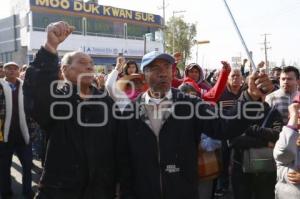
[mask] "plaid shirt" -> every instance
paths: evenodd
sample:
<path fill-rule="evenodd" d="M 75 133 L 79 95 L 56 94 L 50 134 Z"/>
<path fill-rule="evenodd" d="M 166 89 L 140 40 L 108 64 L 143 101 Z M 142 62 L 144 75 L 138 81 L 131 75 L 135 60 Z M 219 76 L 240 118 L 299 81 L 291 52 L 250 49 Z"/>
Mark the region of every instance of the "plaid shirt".
<path fill-rule="evenodd" d="M 283 119 L 283 123 L 286 124 L 288 123 L 288 115 L 289 117 L 288 107 L 292 102 L 293 98 L 296 96 L 297 92 L 297 91 L 294 92 L 290 94 L 285 93 L 282 89 L 279 89 L 275 91 L 266 96 L 266 97 L 265 101 L 272 107 L 276 105 L 277 106 L 277 110 L 281 113 Z"/>

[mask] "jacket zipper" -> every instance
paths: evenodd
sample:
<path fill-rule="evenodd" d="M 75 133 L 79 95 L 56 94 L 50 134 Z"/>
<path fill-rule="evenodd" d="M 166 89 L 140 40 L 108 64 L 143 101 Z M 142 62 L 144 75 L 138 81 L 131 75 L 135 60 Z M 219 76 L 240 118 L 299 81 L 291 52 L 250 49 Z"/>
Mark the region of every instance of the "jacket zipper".
<path fill-rule="evenodd" d="M 155 135 L 155 133 L 153 132 L 153 136 L 154 135 L 156 139 L 157 157 L 159 170 L 160 186 L 160 195 L 161 199 L 163 199 L 162 179 L 162 174 L 160 162 L 161 161 L 160 152 L 159 139 L 159 135 Z M 153 131 L 150 127 L 147 125 L 146 124 L 147 128 L 149 128 L 150 131 Z"/>
<path fill-rule="evenodd" d="M 157 150 L 158 160 L 159 171 L 160 185 L 160 194 L 161 198 L 163 198 L 162 179 L 161 165 L 160 163 L 161 159 L 160 154 L 159 137 L 160 136 L 156 136 L 157 144 L 157 148 L 158 152 Z"/>
<path fill-rule="evenodd" d="M 160 147 L 159 142 L 160 144 L 159 138 L 160 132 L 156 137 L 157 141 L 158 159 L 159 168 L 160 182 L 160 195 L 161 199 L 165 198 L 162 196 L 164 196 L 163 191 L 162 175 L 161 164 L 160 165 L 161 161 L 160 152 Z M 161 131 L 164 127 L 167 121 L 166 120 L 162 126 L 161 126 L 160 131 L 161 133 Z"/>

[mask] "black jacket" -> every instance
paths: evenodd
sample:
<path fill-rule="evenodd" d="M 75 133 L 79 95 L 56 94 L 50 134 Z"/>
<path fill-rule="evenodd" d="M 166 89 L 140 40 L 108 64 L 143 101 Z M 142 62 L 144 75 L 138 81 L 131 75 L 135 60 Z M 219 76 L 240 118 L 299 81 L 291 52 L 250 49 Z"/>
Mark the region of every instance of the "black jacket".
<path fill-rule="evenodd" d="M 119 162 L 121 174 L 121 199 L 198 199 L 198 188 L 197 159 L 198 145 L 201 133 L 205 133 L 210 137 L 220 139 L 226 139 L 240 135 L 251 122 L 243 117 L 240 119 L 227 120 L 215 118 L 206 120 L 197 117 L 197 114 L 192 114 L 192 117 L 188 119 L 175 119 L 174 115 L 169 116 L 160 131 L 158 140 L 152 131 L 142 118 L 135 118 L 122 122 L 122 133 L 120 133 L 118 146 Z M 211 106 L 204 104 L 197 105 L 199 99 L 188 96 L 173 88 L 172 93 L 173 95 L 174 109 L 173 113 L 178 116 L 187 116 L 191 114 L 191 108 L 202 115 L 208 115 L 207 110 L 214 110 Z M 141 112 L 138 105 L 142 98 L 137 100 L 134 106 L 125 111 L 125 115 L 128 116 L 132 114 Z M 232 115 L 237 111 L 233 109 L 229 115 Z M 192 104 L 192 107 L 186 104 L 186 102 Z M 177 104 L 179 102 L 184 102 L 185 104 Z M 136 116 L 140 114 L 133 114 Z"/>
<path fill-rule="evenodd" d="M 46 153 L 45 166 L 40 182 L 42 194 L 51 193 L 52 197 L 59 199 L 65 199 L 62 193 L 66 192 L 71 193 L 67 198 L 109 199 L 113 198 L 115 191 L 115 134 L 117 131 L 117 122 L 112 116 L 111 108 L 112 110 L 113 101 L 102 93 L 93 88 L 93 95 L 103 95 L 99 98 L 93 97 L 84 102 L 77 94 L 77 87 L 64 84 L 59 87 L 54 83 L 52 95 L 50 91 L 50 86 L 54 81 L 58 79 L 58 56 L 50 53 L 41 48 L 38 52 L 32 64 L 27 70 L 23 89 L 27 106 L 27 110 L 39 124 L 48 134 L 49 139 Z M 57 191 L 49 191 L 49 189 L 54 189 Z M 104 125 L 99 125 L 104 122 Z"/>
<path fill-rule="evenodd" d="M 266 116 L 270 111 L 270 115 L 265 124 L 265 127 L 262 127 L 263 122 L 264 124 L 265 117 L 260 120 L 257 120 L 253 125 L 248 127 L 243 133 L 243 135 L 233 138 L 230 143 L 230 146 L 233 150 L 233 156 L 234 168 L 238 168 L 240 172 L 242 169 L 242 165 L 243 153 L 245 149 L 253 148 L 257 148 L 268 147 L 268 144 L 271 143 L 274 145 L 279 138 L 279 135 L 283 126 L 283 122 L 282 117 L 278 110 L 275 108 L 271 109 L 271 107 L 265 102 L 265 111 L 264 115 Z"/>

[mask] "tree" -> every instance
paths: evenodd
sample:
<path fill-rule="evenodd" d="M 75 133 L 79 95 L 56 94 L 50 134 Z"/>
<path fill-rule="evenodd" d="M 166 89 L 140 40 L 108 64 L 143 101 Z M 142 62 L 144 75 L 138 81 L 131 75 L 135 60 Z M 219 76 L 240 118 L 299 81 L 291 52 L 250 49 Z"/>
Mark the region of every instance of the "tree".
<path fill-rule="evenodd" d="M 167 22 L 165 30 L 165 36 L 166 52 L 170 53 L 171 55 L 173 52 L 173 35 L 174 37 L 174 52 L 181 52 L 183 55 L 183 65 L 185 65 L 185 61 L 191 56 L 191 47 L 196 44 L 192 41 L 194 41 L 197 33 L 196 28 L 196 24 L 189 24 L 184 21 L 181 17 L 173 17 Z"/>

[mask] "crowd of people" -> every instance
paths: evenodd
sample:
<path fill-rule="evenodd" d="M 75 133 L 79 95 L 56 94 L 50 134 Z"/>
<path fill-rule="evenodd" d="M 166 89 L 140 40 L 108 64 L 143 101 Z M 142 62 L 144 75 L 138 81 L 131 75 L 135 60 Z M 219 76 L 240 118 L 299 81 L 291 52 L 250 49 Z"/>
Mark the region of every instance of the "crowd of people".
<path fill-rule="evenodd" d="M 23 196 L 27 199 L 115 199 L 211 199 L 225 196 L 231 189 L 234 199 L 300 199 L 300 137 L 298 131 L 300 125 L 299 118 L 300 101 L 299 88 L 299 71 L 295 66 L 275 67 L 268 75 L 265 71 L 263 61 L 258 66 L 259 70 L 246 74 L 244 69 L 247 60 L 239 67 L 233 68 L 225 61 L 221 61 L 221 69 L 208 73 L 197 63 L 188 63 L 181 72 L 177 66 L 182 60 L 182 53 L 169 54 L 153 51 L 144 55 L 140 65 L 122 56 L 117 58 L 115 68 L 108 74 L 96 73 L 92 58 L 87 54 L 79 51 L 67 53 L 60 59 L 57 52 L 59 46 L 75 29 L 67 23 L 62 21 L 49 24 L 45 43 L 36 54 L 33 62 L 28 66 L 10 62 L 0 65 L 0 191 L 2 199 L 12 198 L 14 194 L 12 188 L 10 170 L 14 153 L 19 158 L 23 171 Z M 33 192 L 31 172 L 33 158 L 41 159 L 43 168 L 37 192 Z"/>

